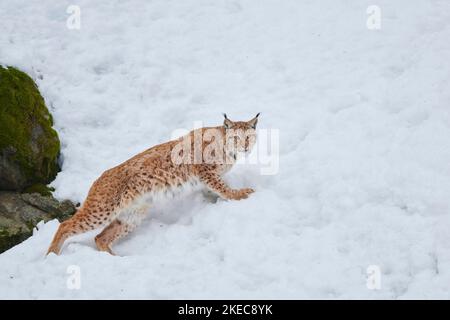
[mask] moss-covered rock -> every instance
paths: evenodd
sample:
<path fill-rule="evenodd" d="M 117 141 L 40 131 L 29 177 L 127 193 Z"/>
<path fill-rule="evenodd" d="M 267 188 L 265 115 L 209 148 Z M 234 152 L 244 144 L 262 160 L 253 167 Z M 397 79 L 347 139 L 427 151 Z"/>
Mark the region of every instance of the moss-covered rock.
<path fill-rule="evenodd" d="M 5 251 L 19 243 L 25 240 L 32 235 L 32 229 L 25 225 L 18 223 L 12 219 L 10 219 L 0 216 L 0 253 Z"/>
<path fill-rule="evenodd" d="M 59 170 L 58 159 L 60 148 L 60 142 L 56 131 L 52 129 L 53 120 L 35 83 L 28 75 L 12 67 L 0 67 L 0 190 L 14 190 L 21 191 L 27 187 L 38 184 L 46 185 L 54 179 Z"/>
<path fill-rule="evenodd" d="M 29 194 L 23 194 L 16 192 L 0 192 L 0 253 L 10 248 L 31 236 L 33 229 L 41 220 L 48 221 L 56 218 L 61 222 L 69 218 L 75 213 L 76 209 L 73 203 L 67 200 L 61 202 L 50 196 L 43 196 L 37 193 Z"/>
<path fill-rule="evenodd" d="M 52 187 L 42 184 L 35 184 L 25 188 L 22 192 L 22 193 L 29 194 L 37 193 L 43 196 L 51 196 L 53 191 L 55 191 L 56 190 Z"/>

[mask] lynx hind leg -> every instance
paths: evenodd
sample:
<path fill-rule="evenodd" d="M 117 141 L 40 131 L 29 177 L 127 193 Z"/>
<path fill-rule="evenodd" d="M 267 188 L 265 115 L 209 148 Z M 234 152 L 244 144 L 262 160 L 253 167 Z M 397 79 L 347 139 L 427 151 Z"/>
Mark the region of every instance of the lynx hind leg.
<path fill-rule="evenodd" d="M 111 248 L 114 242 L 124 237 L 138 226 L 145 217 L 147 213 L 149 206 L 147 205 L 141 205 L 139 206 L 132 206 L 123 210 L 114 221 L 109 224 L 101 233 L 96 236 L 95 240 L 97 247 L 99 251 L 105 251 L 113 255 L 114 254 Z"/>
<path fill-rule="evenodd" d="M 68 220 L 61 223 L 57 231 L 47 252 L 47 254 L 52 253 L 59 254 L 64 243 L 69 237 L 73 236 L 93 230 L 105 224 L 105 221 L 97 216 L 91 214 L 81 207 L 73 217 Z M 110 214 L 107 212 L 100 212 L 101 216 L 107 216 Z"/>
<path fill-rule="evenodd" d="M 62 247 L 65 241 L 70 237 L 84 232 L 84 230 L 76 225 L 76 224 L 72 217 L 72 219 L 61 223 L 59 226 L 57 231 L 48 249 L 47 254 L 54 253 L 59 255 Z"/>

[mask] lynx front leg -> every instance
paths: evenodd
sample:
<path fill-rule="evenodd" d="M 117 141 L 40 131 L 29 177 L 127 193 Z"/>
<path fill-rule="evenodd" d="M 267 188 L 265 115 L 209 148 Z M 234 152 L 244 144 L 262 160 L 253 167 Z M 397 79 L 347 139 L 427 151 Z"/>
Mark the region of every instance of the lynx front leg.
<path fill-rule="evenodd" d="M 221 197 L 228 200 L 239 200 L 243 199 L 248 198 L 249 194 L 253 193 L 255 191 L 251 188 L 235 189 L 231 189 L 221 178 L 218 174 L 207 172 L 209 173 L 204 173 L 199 176 L 200 180 L 211 190 L 216 193 Z"/>

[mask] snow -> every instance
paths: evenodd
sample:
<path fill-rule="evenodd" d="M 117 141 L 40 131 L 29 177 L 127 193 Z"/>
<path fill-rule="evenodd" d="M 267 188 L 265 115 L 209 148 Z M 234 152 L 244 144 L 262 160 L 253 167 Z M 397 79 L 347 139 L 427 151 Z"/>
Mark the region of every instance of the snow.
<path fill-rule="evenodd" d="M 176 129 L 191 129 L 197 120 L 207 126 L 221 124 L 223 111 L 232 119 L 246 120 L 261 112 L 259 128 L 279 130 L 279 171 L 274 175 L 261 175 L 258 165 L 239 165 L 225 177 L 233 187 L 253 187 L 257 191 L 246 200 L 209 202 L 198 192 L 155 209 L 133 234 L 114 246 L 118 257 L 96 251 L 93 239 L 95 232 L 68 239 L 61 256 L 44 255 L 59 222 L 41 223 L 31 238 L 0 255 L 0 298 L 48 299 L 115 298 L 159 299 L 190 298 L 381 299 L 450 298 L 450 91 L 447 84 L 450 78 L 450 2 L 443 0 L 411 1 L 376 0 L 381 12 L 381 30 L 369 30 L 366 25 L 368 1 L 222 0 L 87 1 L 16 0 L 0 2 L 0 64 L 16 65 L 33 76 L 52 112 L 62 141 L 63 169 L 53 184 L 58 198 L 82 202 L 92 182 L 107 169 L 153 145 L 169 140 Z M 69 4 L 81 7 L 81 29 L 66 28 Z M 379 291 L 367 288 L 368 266 L 378 266 L 381 270 Z M 70 289 L 66 282 L 71 279 L 70 266 L 80 267 L 80 289 Z"/>

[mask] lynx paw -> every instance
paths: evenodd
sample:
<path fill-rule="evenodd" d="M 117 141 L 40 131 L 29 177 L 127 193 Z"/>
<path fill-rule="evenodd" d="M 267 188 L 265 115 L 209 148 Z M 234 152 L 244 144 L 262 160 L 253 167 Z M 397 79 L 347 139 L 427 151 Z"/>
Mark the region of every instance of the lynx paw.
<path fill-rule="evenodd" d="M 237 190 L 233 198 L 235 200 L 239 200 L 248 198 L 249 195 L 255 191 L 251 188 L 244 188 L 242 189 Z"/>

